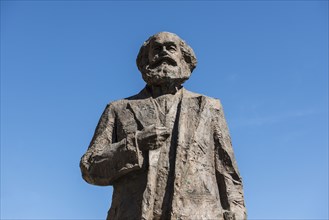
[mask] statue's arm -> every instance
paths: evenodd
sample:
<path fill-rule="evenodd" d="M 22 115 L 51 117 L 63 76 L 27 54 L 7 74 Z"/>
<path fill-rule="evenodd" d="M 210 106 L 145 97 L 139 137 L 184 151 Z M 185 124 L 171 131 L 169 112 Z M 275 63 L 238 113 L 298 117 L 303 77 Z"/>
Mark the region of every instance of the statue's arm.
<path fill-rule="evenodd" d="M 216 100 L 215 107 L 214 139 L 215 143 L 216 155 L 216 175 L 219 192 L 222 205 L 225 211 L 224 214 L 224 219 L 234 219 L 239 220 L 246 219 L 246 210 L 244 202 L 243 189 L 242 180 L 238 170 L 237 165 L 235 158 L 227 125 L 224 115 L 223 109 L 219 100 Z"/>
<path fill-rule="evenodd" d="M 142 168 L 142 157 L 141 153 L 136 146 L 135 135 L 131 134 L 122 140 L 116 141 L 115 129 L 116 127 L 116 119 L 112 104 L 109 104 L 104 111 L 97 126 L 92 140 L 86 153 L 81 157 L 80 166 L 83 178 L 90 184 L 99 185 L 112 185 L 115 180 L 124 175 L 134 170 Z"/>

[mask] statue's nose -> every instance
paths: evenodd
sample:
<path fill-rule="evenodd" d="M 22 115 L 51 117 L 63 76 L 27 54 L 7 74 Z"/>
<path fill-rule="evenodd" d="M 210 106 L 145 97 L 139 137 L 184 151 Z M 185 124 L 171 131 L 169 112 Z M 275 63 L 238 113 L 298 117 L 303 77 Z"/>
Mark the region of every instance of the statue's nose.
<path fill-rule="evenodd" d="M 160 55 L 165 56 L 163 55 L 168 55 L 168 50 L 167 52 L 166 46 L 162 46 L 161 48 Z"/>

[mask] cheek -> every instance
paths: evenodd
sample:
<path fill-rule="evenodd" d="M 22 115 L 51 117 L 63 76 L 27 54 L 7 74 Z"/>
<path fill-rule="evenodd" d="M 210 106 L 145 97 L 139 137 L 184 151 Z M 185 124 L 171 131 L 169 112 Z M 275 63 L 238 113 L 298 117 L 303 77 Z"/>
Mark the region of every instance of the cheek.
<path fill-rule="evenodd" d="M 148 56 L 148 58 L 151 62 L 152 61 L 156 58 L 157 58 L 158 55 L 154 53 L 150 52 Z"/>
<path fill-rule="evenodd" d="M 174 55 L 176 59 L 181 60 L 183 60 L 183 56 L 181 52 L 179 51 L 177 51 Z"/>

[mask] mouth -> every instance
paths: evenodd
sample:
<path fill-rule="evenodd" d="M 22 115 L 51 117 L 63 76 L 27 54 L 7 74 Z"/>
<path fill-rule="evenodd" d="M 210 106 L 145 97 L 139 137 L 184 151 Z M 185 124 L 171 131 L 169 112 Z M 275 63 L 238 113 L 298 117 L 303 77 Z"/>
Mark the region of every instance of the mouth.
<path fill-rule="evenodd" d="M 167 56 L 163 57 L 161 57 L 154 61 L 150 64 L 150 68 L 154 68 L 157 67 L 163 63 L 166 63 L 173 66 L 177 66 L 177 62 L 173 59 Z"/>

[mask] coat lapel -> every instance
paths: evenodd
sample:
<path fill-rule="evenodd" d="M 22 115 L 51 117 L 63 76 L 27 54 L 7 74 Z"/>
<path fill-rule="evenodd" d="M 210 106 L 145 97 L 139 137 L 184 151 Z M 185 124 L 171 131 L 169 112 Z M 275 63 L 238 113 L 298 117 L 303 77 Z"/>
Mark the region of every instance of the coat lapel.
<path fill-rule="evenodd" d="M 188 91 L 184 90 L 179 117 L 178 132 L 178 140 L 176 156 L 175 161 L 175 173 L 174 194 L 172 204 L 172 211 L 171 215 L 172 219 L 176 219 L 176 214 L 179 214 L 179 210 L 180 203 L 179 196 L 181 189 L 182 183 L 189 168 L 188 159 L 191 151 L 195 151 L 193 143 L 194 143 L 196 134 L 197 134 L 200 123 L 201 122 L 206 102 L 204 96 L 199 95 L 195 95 Z"/>
<path fill-rule="evenodd" d="M 153 99 L 145 87 L 134 99 L 129 102 L 128 103 L 126 108 L 131 111 L 133 115 L 137 125 L 138 130 L 141 130 L 146 127 L 156 123 L 158 119 L 157 118 L 155 107 L 152 102 L 151 99 Z"/>
<path fill-rule="evenodd" d="M 136 122 L 138 131 L 153 124 L 157 124 L 159 119 L 157 115 L 155 107 L 152 101 L 152 97 L 145 87 L 142 91 L 127 104 L 127 109 L 131 111 Z M 158 161 L 160 149 L 156 149 L 158 150 L 149 151 L 147 155 L 146 154 L 144 160 L 147 160 L 147 164 L 148 168 L 147 173 L 147 184 L 143 194 L 142 207 L 141 219 L 147 220 L 152 218 L 154 201 L 155 195 L 154 195 L 156 187 L 157 171 L 157 163 L 153 164 L 152 162 L 153 160 Z"/>
<path fill-rule="evenodd" d="M 204 110 L 205 104 L 205 97 L 200 95 L 196 96 L 185 90 L 184 91 L 183 97 L 181 105 L 181 111 L 179 115 L 179 129 L 178 144 L 185 144 L 189 145 L 190 143 L 194 141 L 195 134 L 199 126 L 202 114 Z"/>

